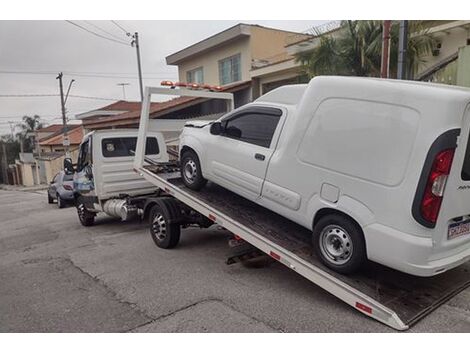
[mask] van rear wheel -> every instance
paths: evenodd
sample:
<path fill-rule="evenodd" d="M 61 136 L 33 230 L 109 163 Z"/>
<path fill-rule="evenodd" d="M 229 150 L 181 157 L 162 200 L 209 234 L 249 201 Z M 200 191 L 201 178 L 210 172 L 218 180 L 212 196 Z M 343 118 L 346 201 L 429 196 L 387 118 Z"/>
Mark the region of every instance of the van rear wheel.
<path fill-rule="evenodd" d="M 358 270 L 364 264 L 367 259 L 364 236 L 361 229 L 355 222 L 344 216 L 336 214 L 328 215 L 321 218 L 314 227 L 313 232 L 313 246 L 316 253 L 324 265 L 337 272 L 343 274 L 350 274 Z"/>

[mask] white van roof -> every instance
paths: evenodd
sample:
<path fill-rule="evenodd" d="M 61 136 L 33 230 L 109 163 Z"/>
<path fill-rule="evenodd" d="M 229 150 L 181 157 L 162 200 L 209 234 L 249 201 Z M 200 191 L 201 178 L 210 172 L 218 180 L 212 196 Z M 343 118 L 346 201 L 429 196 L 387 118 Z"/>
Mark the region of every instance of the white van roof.
<path fill-rule="evenodd" d="M 369 86 L 371 90 L 379 90 L 392 92 L 399 90 L 403 93 L 409 92 L 412 94 L 420 93 L 426 95 L 434 95 L 442 99 L 468 99 L 470 96 L 470 90 L 469 88 L 432 83 L 415 81 L 361 77 L 333 76 L 316 76 L 307 84 L 289 85 L 280 87 L 269 92 L 257 99 L 256 102 L 275 103 L 289 105 L 298 105 L 307 88 L 313 84 L 317 84 L 329 86 L 333 85 L 337 87 L 347 86 L 362 89 Z"/>

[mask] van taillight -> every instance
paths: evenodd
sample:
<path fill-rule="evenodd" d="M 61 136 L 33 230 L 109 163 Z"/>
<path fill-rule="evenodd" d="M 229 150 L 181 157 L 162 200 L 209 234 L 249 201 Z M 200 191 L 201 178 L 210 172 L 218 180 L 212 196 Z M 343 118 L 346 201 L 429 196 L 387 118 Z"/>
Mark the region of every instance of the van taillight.
<path fill-rule="evenodd" d="M 423 218 L 431 223 L 435 224 L 437 220 L 445 188 L 448 176 L 450 172 L 455 150 L 455 148 L 447 149 L 438 153 L 435 158 L 427 180 L 425 191 L 421 203 L 421 213 Z"/>

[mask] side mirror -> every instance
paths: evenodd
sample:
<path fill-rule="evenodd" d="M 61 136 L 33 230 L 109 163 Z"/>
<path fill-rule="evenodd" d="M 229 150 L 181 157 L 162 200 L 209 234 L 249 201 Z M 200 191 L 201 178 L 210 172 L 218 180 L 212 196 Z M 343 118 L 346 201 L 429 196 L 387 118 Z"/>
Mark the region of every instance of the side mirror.
<path fill-rule="evenodd" d="M 75 171 L 73 166 L 72 159 L 70 158 L 65 158 L 64 161 L 64 170 L 66 174 L 71 175 L 69 174 L 74 174 Z"/>
<path fill-rule="evenodd" d="M 90 165 L 86 165 L 88 166 L 85 166 L 84 171 L 87 178 L 91 180 L 93 177 L 92 167 Z"/>
<path fill-rule="evenodd" d="M 213 135 L 218 135 L 222 134 L 222 126 L 221 122 L 214 122 L 213 124 L 212 122 L 210 129 L 210 133 Z"/>

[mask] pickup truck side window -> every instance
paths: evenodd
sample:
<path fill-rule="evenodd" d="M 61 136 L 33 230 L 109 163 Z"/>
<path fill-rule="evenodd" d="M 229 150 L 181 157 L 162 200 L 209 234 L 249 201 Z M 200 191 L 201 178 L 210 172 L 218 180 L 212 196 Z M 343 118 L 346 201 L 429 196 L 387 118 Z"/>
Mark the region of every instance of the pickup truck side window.
<path fill-rule="evenodd" d="M 275 131 L 277 127 L 281 114 L 276 111 L 274 114 L 266 113 L 248 112 L 244 114 L 236 116 L 226 121 L 224 127 L 224 136 L 252 144 L 267 148 L 269 148 Z"/>
<path fill-rule="evenodd" d="M 90 158 L 89 147 L 90 143 L 89 139 L 87 140 L 81 144 L 77 163 L 77 171 L 79 172 L 83 170 L 83 168 L 90 164 L 91 159 Z"/>
<path fill-rule="evenodd" d="M 137 137 L 114 137 L 110 138 L 103 138 L 102 143 L 102 153 L 104 157 L 123 157 L 134 156 L 135 154 L 137 139 Z M 145 155 L 155 155 L 159 154 L 159 148 L 157 139 L 154 137 L 147 137 L 145 151 Z"/>

